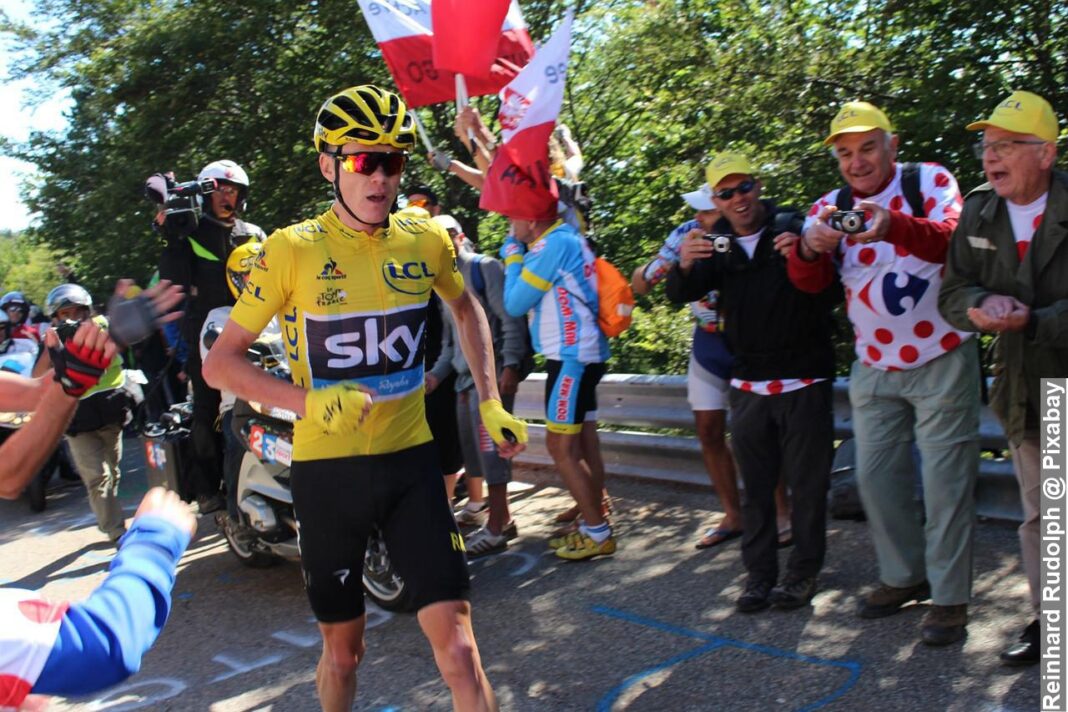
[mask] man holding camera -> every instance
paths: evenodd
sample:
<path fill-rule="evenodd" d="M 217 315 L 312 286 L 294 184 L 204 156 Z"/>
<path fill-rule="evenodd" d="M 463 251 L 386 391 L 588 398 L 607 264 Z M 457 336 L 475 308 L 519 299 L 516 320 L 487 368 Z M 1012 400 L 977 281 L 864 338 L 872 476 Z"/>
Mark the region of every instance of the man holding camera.
<path fill-rule="evenodd" d="M 815 294 L 800 291 L 789 281 L 784 254 L 798 238 L 802 215 L 759 199 L 763 187 L 747 158 L 734 152 L 715 155 L 705 172 L 715 206 L 723 216 L 713 226 L 714 235 L 688 234 L 682 244 L 679 262 L 667 276 L 667 295 L 674 303 L 691 302 L 718 288 L 725 325 L 724 336 L 734 356 L 729 400 L 732 413 L 732 446 L 744 482 L 742 555 L 749 577 L 736 605 L 740 612 L 752 613 L 773 606 L 788 609 L 806 606 L 815 594 L 825 552 L 826 498 L 833 450 L 832 383 L 834 375 L 831 310 L 841 298 L 841 287 L 830 282 Z M 783 475 L 790 490 L 794 544 L 784 577 L 779 581 L 775 489 Z"/>
<path fill-rule="evenodd" d="M 157 213 L 155 229 L 160 233 L 164 245 L 159 264 L 160 277 L 186 288 L 189 298 L 181 331 L 182 337 L 190 347 L 185 369 L 193 387 L 192 443 L 193 458 L 191 478 L 201 514 L 221 509 L 225 504 L 219 493 L 223 467 L 221 436 L 215 426 L 219 411 L 220 393 L 206 384 L 201 374 L 202 362 L 197 346 L 203 323 L 208 313 L 216 307 L 234 305 L 234 299 L 226 285 L 225 265 L 232 249 L 251 240 L 264 241 L 265 235 L 259 227 L 241 220 L 249 189 L 249 180 L 245 171 L 231 160 L 220 160 L 207 164 L 198 175 L 197 182 L 201 185 L 214 183 L 214 189 L 201 196 L 190 196 L 195 200 L 203 200 L 203 211 L 198 218 L 189 219 L 198 211 L 168 209 L 166 205 Z"/>
<path fill-rule="evenodd" d="M 1041 605 L 1040 516 L 1042 475 L 1040 466 L 1039 415 L 1044 409 L 1039 379 L 1068 377 L 1068 254 L 1064 250 L 1068 233 L 1068 173 L 1054 169 L 1057 155 L 1058 121 L 1050 103 L 1033 93 L 1018 90 L 999 103 L 988 119 L 967 125 L 968 130 L 983 130 L 982 141 L 975 146 L 988 181 L 969 193 L 946 260 L 946 274 L 939 297 L 940 310 L 952 324 L 965 330 L 999 334 L 999 368 L 989 402 L 1001 421 L 1007 437 L 1023 504 L 1024 520 L 1019 529 L 1022 562 L 1029 582 L 1034 617 L 1017 643 L 1000 654 L 1007 665 L 1030 665 L 1040 661 L 1040 625 L 1037 616 Z"/>
<path fill-rule="evenodd" d="M 963 638 L 972 583 L 972 544 L 975 515 L 974 488 L 978 472 L 979 364 L 971 334 L 954 329 L 938 312 L 938 295 L 949 239 L 960 215 L 961 197 L 953 174 L 936 163 L 900 164 L 896 161 L 898 140 L 886 115 L 871 103 L 847 102 L 832 121 L 824 144 L 831 147 L 846 185 L 822 196 L 810 210 L 802 237 L 789 257 L 790 277 L 801 290 L 816 291 L 835 281 L 836 270 L 845 288 L 848 315 L 854 329 L 857 360 L 853 363 L 849 385 L 856 450 L 856 476 L 879 564 L 880 585 L 862 601 L 859 616 L 878 619 L 895 613 L 912 600 L 933 599 L 922 626 L 922 641 L 929 645 L 946 645 Z M 920 451 L 924 502 L 922 507 L 915 499 L 913 442 Z"/>

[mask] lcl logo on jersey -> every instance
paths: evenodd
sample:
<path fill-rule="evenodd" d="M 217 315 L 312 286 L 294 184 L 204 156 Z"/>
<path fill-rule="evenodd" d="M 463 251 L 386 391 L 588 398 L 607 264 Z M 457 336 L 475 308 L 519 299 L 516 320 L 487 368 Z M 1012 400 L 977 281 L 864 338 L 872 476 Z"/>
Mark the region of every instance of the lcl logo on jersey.
<path fill-rule="evenodd" d="M 419 295 L 429 292 L 436 274 L 424 261 L 398 262 L 390 259 L 382 264 L 382 274 L 388 286 L 396 291 L 406 294 Z"/>
<path fill-rule="evenodd" d="M 392 373 L 412 368 L 417 364 L 422 369 L 423 353 L 423 333 L 425 326 L 425 306 L 421 304 L 406 308 L 378 313 L 352 313 L 337 315 L 321 315 L 305 314 L 305 323 L 309 344 L 317 344 L 321 347 L 310 350 L 308 358 L 313 379 L 333 381 Z"/>

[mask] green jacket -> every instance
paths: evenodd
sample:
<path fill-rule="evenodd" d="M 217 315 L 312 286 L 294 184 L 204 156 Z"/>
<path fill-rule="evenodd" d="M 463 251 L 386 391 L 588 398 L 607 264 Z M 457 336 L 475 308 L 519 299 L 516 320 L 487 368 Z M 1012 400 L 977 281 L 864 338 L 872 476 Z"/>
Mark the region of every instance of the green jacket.
<path fill-rule="evenodd" d="M 1043 219 L 1022 262 L 1018 257 L 1007 208 L 988 182 L 968 193 L 959 223 L 952 237 L 947 257 L 945 277 L 939 295 L 939 309 L 948 322 L 959 329 L 977 331 L 966 314 L 968 308 L 977 307 L 988 294 L 1011 295 L 1032 309 L 1032 321 L 1023 332 L 1001 334 L 996 345 L 995 381 L 990 396 L 992 408 L 1001 420 L 1010 441 L 1016 445 L 1025 437 L 1032 438 L 1038 435 L 1040 404 L 1040 378 L 1068 378 L 1068 172 L 1054 171 Z"/>

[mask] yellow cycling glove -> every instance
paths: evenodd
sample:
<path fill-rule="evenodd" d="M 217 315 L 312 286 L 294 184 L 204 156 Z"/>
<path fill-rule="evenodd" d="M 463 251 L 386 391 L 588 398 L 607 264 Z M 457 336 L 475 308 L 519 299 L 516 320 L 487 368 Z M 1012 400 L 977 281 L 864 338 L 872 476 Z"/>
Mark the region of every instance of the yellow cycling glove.
<path fill-rule="evenodd" d="M 305 417 L 318 425 L 328 434 L 342 434 L 355 432 L 364 416 L 364 409 L 371 400 L 370 394 L 360 389 L 358 385 L 352 382 L 343 382 L 333 386 L 308 391 L 305 401 Z"/>
<path fill-rule="evenodd" d="M 483 401 L 479 405 L 479 411 L 483 425 L 494 442 L 498 445 L 502 445 L 507 441 L 522 444 L 528 443 L 527 424 L 506 411 L 499 400 L 492 399 Z"/>

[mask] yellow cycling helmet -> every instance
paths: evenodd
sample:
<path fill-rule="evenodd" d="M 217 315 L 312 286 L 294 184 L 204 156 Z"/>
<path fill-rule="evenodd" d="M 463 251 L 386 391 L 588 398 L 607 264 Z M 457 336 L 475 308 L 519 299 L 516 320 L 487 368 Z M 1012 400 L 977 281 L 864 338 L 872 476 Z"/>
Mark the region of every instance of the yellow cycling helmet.
<path fill-rule="evenodd" d="M 262 253 L 262 244 L 254 239 L 235 248 L 231 253 L 226 262 L 226 274 L 227 284 L 235 300 L 239 298 L 245 287 L 250 271 Z"/>
<path fill-rule="evenodd" d="M 317 152 L 339 153 L 341 145 L 354 142 L 366 145 L 386 144 L 404 150 L 410 150 L 415 144 L 416 136 L 413 116 L 401 98 L 396 94 L 372 85 L 363 85 L 349 88 L 329 98 L 320 108 L 316 122 L 313 139 Z"/>

